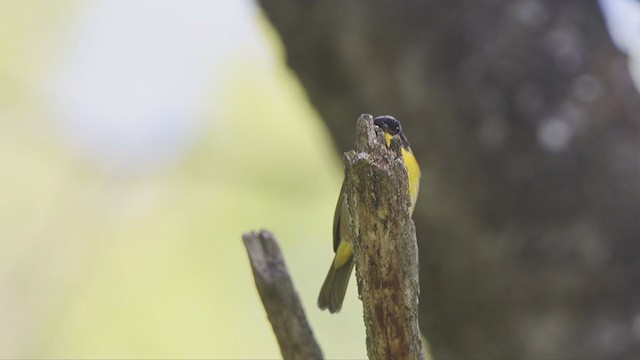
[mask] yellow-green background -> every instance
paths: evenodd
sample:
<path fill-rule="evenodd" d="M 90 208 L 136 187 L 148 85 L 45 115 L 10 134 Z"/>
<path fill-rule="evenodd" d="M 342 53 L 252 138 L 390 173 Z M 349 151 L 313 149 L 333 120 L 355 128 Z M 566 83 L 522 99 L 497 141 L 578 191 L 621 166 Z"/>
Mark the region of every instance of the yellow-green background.
<path fill-rule="evenodd" d="M 331 226 L 333 209 L 342 174 L 340 160 L 325 129 L 293 74 L 285 67 L 282 44 L 258 10 L 248 15 L 259 25 L 258 39 L 268 44 L 273 61 L 264 61 L 241 43 L 215 67 L 211 94 L 205 94 L 201 110 L 205 120 L 200 133 L 177 159 L 166 165 L 126 174 L 104 168 L 65 139 L 45 93 L 38 90 L 56 69 L 56 64 L 68 50 L 78 15 L 88 2 L 6 0 L 0 2 L 0 358 L 278 358 L 280 353 L 258 296 L 240 236 L 243 231 L 265 227 L 276 233 L 308 316 L 327 357 L 360 358 L 366 356 L 361 311 L 353 280 L 342 313 L 334 317 L 315 308 L 315 299 L 331 258 Z M 224 16 L 225 2 L 221 2 L 218 16 Z"/>

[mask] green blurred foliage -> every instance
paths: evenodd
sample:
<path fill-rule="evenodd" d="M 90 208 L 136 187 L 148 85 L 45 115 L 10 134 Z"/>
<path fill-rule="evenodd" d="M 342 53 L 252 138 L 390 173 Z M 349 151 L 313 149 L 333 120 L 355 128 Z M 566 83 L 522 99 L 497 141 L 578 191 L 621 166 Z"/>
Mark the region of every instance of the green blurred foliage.
<path fill-rule="evenodd" d="M 36 88 L 50 69 L 46 60 L 56 55 L 47 41 L 64 27 L 75 2 L 9 1 L 0 4 L 0 53 L 12 55 L 0 57 L 0 241 L 0 358 L 278 358 L 279 350 L 256 291 L 240 234 L 250 229 L 267 228 L 275 232 L 281 242 L 286 259 L 312 325 L 327 357 L 358 358 L 365 357 L 364 330 L 354 280 L 341 314 L 332 316 L 315 308 L 317 292 L 331 260 L 331 220 L 342 175 L 341 164 L 322 125 L 293 75 L 285 68 L 282 51 L 273 32 L 264 25 L 264 40 L 273 44 L 277 67 L 253 61 L 250 53 L 228 64 L 220 90 L 206 106 L 208 125 L 183 162 L 128 177 L 103 170 L 65 141 Z"/>

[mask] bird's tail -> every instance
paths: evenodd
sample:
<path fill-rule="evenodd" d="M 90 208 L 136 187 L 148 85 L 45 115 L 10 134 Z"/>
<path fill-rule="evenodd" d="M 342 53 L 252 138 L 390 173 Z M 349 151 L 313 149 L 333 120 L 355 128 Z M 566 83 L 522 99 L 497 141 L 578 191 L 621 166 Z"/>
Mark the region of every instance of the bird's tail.
<path fill-rule="evenodd" d="M 353 259 L 352 257 L 341 266 L 337 268 L 334 266 L 334 262 L 332 262 L 328 273 L 320 291 L 318 299 L 318 306 L 321 310 L 328 309 L 330 313 L 335 313 L 340 311 L 345 295 L 347 287 L 353 267 Z"/>

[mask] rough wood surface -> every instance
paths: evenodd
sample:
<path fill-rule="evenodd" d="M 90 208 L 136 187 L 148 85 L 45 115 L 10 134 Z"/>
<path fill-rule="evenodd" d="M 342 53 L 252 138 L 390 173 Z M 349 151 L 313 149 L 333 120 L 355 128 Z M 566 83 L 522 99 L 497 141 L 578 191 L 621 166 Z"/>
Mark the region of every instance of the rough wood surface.
<path fill-rule="evenodd" d="M 381 133 L 374 125 L 372 116 L 367 114 L 360 117 L 357 124 L 356 150 L 345 153 L 347 200 L 352 220 L 350 226 L 354 240 L 354 256 L 359 294 L 362 300 L 367 339 L 367 352 L 370 359 L 424 359 L 418 323 L 418 298 L 419 294 L 418 271 L 418 254 L 415 228 L 409 212 L 410 200 L 408 190 L 408 175 L 402 160 L 399 143 L 396 138 L 389 150 Z"/>
<path fill-rule="evenodd" d="M 306 318 L 301 302 L 288 273 L 280 248 L 276 239 L 270 232 L 264 230 L 259 232 L 250 232 L 243 234 L 242 238 L 248 253 L 256 285 L 268 317 L 277 339 L 284 359 L 323 359 L 321 350 L 316 341 Z"/>

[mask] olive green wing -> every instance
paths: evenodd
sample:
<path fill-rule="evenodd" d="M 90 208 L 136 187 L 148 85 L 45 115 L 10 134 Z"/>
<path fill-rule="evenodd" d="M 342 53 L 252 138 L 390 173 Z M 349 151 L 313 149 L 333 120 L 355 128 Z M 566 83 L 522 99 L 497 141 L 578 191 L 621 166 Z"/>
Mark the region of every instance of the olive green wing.
<path fill-rule="evenodd" d="M 344 179 L 341 188 L 334 215 L 333 224 L 333 249 L 335 253 L 340 243 L 340 225 L 342 209 L 343 203 L 345 199 L 345 181 Z"/>

